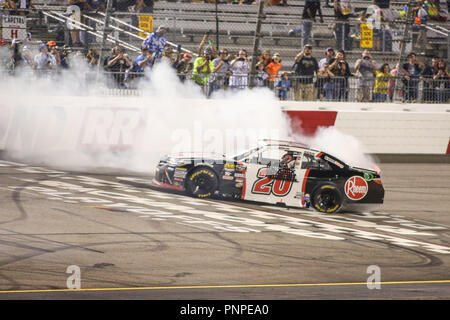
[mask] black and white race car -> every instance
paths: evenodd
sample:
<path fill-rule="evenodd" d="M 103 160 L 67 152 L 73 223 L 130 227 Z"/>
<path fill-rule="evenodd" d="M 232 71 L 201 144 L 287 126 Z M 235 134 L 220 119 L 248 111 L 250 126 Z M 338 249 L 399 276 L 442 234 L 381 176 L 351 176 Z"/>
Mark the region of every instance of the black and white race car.
<path fill-rule="evenodd" d="M 344 210 L 358 211 L 371 210 L 383 204 L 384 190 L 380 177 L 379 170 L 367 169 L 352 167 L 327 153 L 312 149 L 305 145 L 298 143 L 274 140 L 263 140 L 260 145 L 234 157 L 217 156 L 201 154 L 190 154 L 184 153 L 169 155 L 162 158 L 157 166 L 153 183 L 159 187 L 183 191 L 189 195 L 200 198 L 216 196 L 274 204 L 280 204 L 290 207 L 313 208 L 320 212 L 333 213 Z"/>

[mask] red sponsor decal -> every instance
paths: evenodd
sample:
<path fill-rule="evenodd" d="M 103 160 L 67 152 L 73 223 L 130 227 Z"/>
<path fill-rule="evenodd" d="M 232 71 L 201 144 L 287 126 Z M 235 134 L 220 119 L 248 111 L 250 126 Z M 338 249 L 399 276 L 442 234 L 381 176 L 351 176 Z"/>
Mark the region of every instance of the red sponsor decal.
<path fill-rule="evenodd" d="M 367 183 L 362 177 L 358 176 L 353 176 L 346 181 L 344 188 L 346 194 L 349 199 L 354 200 L 360 200 L 365 197 L 368 191 L 368 185 Z"/>

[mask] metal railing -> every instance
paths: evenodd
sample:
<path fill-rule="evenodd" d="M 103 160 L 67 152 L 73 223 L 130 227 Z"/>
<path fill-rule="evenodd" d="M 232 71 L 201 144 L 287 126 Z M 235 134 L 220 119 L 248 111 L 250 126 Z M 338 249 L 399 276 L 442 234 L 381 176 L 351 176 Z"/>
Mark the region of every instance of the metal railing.
<path fill-rule="evenodd" d="M 383 102 L 432 103 L 448 103 L 450 98 L 450 72 L 439 76 L 419 76 L 410 78 L 400 77 L 378 77 L 370 79 L 364 79 L 354 75 L 347 77 L 297 76 L 291 73 L 283 78 L 275 76 L 272 81 L 258 74 L 238 75 L 226 74 L 194 74 L 189 72 L 177 74 L 180 83 L 191 85 L 208 98 L 212 98 L 220 92 L 260 88 L 265 88 L 272 91 L 275 97 L 281 100 L 302 101 L 370 102 L 379 103 Z M 84 72 L 83 81 L 77 84 L 82 88 L 103 87 L 108 94 L 119 95 L 140 95 L 147 86 L 151 86 L 153 76 L 151 72 L 135 72 L 125 68 L 120 72 L 113 72 L 105 70 L 99 84 L 95 71 Z M 16 75 L 25 75 L 28 82 L 34 79 L 45 79 L 57 82 L 63 82 L 64 78 L 70 70 L 52 69 L 36 70 L 26 65 L 14 71 L 0 73 L 4 78 Z"/>

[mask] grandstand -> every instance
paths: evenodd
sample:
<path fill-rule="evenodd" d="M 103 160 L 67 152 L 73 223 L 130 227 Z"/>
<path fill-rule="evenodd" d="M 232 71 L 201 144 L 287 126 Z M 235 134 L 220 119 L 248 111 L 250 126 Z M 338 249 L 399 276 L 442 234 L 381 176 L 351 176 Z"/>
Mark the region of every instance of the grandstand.
<path fill-rule="evenodd" d="M 154 3 L 153 24 L 156 27 L 162 24 L 169 27 L 168 40 L 174 45 L 180 44 L 183 48 L 196 53 L 200 42 L 205 32 L 212 31 L 212 38 L 216 43 L 216 27 L 219 26 L 218 39 L 220 48 L 226 48 L 233 53 L 244 47 L 252 56 L 257 19 L 257 5 L 244 5 L 229 3 L 209 3 L 178 1 L 158 1 Z M 301 49 L 301 36 L 289 36 L 287 32 L 301 24 L 304 0 L 288 0 L 288 6 L 265 6 L 261 27 L 261 34 L 259 50 L 265 49 L 280 53 L 283 61 L 283 69 L 287 70 L 291 68 L 295 56 Z M 34 4 L 36 9 L 27 17 L 28 29 L 34 42 L 56 40 L 60 46 L 68 43 L 67 23 L 61 15 L 67 11 L 68 2 L 60 0 L 37 0 Z M 317 58 L 322 58 L 324 50 L 328 47 L 336 47 L 332 27 L 335 19 L 331 0 L 321 4 L 325 23 L 314 23 L 311 41 L 313 47 L 313 55 Z M 428 30 L 429 40 L 434 50 L 423 50 L 419 52 L 425 55 L 437 55 L 448 59 L 449 38 L 446 34 L 450 28 L 450 22 L 441 22 L 437 27 L 429 22 L 430 27 L 437 29 L 438 33 Z M 372 51 L 375 61 L 393 63 L 399 60 L 400 42 L 403 38 L 404 19 L 397 19 L 389 25 L 392 36 L 392 50 L 384 51 Z M 137 34 L 136 30 L 131 29 L 124 25 L 112 23 L 119 30 L 112 33 L 115 39 L 129 43 L 132 54 L 137 55 L 141 40 L 124 31 Z M 128 10 L 114 11 L 112 16 L 128 23 L 132 22 L 134 2 L 130 0 Z M 349 20 L 354 29 L 357 25 L 357 14 L 368 7 L 373 1 L 351 1 L 356 16 Z M 354 39 L 353 49 L 346 54 L 351 67 L 362 51 L 359 45 L 359 40 Z M 398 0 L 391 2 L 390 7 L 394 12 L 401 12 L 410 0 Z M 90 47 L 100 48 L 101 37 L 92 37 Z M 92 28 L 99 30 L 103 27 L 100 23 L 91 23 Z M 414 50 L 409 39 L 405 51 Z M 104 15 L 97 15 L 97 19 L 104 21 Z M 112 42 L 107 46 L 112 48 Z"/>

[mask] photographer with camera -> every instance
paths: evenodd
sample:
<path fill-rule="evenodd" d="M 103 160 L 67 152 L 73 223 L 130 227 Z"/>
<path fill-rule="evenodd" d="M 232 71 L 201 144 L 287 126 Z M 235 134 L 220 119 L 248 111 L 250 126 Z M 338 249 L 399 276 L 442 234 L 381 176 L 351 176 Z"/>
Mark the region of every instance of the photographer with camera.
<path fill-rule="evenodd" d="M 132 64 L 132 62 L 128 55 L 124 53 L 124 48 L 123 50 L 121 46 L 117 45 L 112 49 L 112 55 L 105 58 L 104 63 L 104 67 L 107 72 L 111 74 L 113 79 L 114 79 L 116 84 L 110 83 L 111 86 L 121 88 L 125 88 L 125 72 Z"/>
<path fill-rule="evenodd" d="M 247 56 L 247 52 L 245 49 L 241 49 L 238 55 L 231 63 L 230 67 L 232 74 L 229 80 L 229 87 L 232 89 L 245 89 L 248 85 L 248 76 L 250 72 L 250 65 Z"/>
<path fill-rule="evenodd" d="M 34 61 L 35 67 L 37 74 L 38 77 L 41 77 L 48 76 L 52 70 L 56 69 L 57 65 L 56 59 L 50 54 L 49 53 L 47 44 L 44 43 L 40 45 L 39 50 L 39 54 L 38 54 L 34 57 Z"/>
<path fill-rule="evenodd" d="M 227 49 L 223 49 L 219 51 L 219 56 L 213 60 L 214 69 L 213 70 L 213 78 L 211 81 L 212 92 L 224 88 L 227 81 L 231 73 L 230 57 Z"/>
<path fill-rule="evenodd" d="M 357 91 L 356 93 L 358 102 L 367 102 L 371 101 L 372 93 L 372 89 L 374 85 L 375 73 L 377 67 L 373 59 L 369 50 L 364 50 L 362 53 L 362 58 L 357 60 L 355 66 L 355 72 L 358 78 L 357 83 Z"/>
<path fill-rule="evenodd" d="M 213 50 L 208 46 L 203 52 L 203 54 L 195 59 L 193 67 L 192 78 L 198 85 L 203 86 L 204 93 L 209 97 L 210 92 L 210 88 L 209 84 L 210 76 L 214 68 L 213 59 Z"/>

